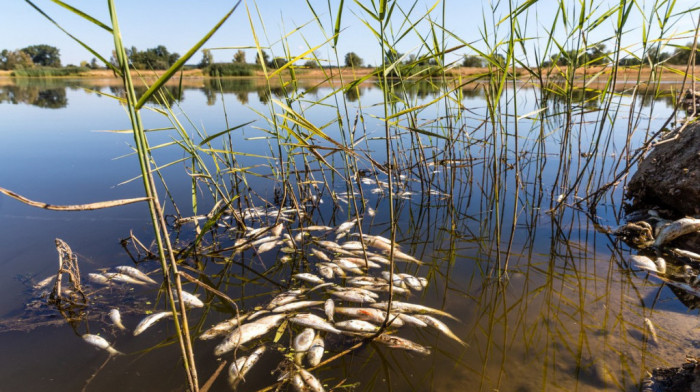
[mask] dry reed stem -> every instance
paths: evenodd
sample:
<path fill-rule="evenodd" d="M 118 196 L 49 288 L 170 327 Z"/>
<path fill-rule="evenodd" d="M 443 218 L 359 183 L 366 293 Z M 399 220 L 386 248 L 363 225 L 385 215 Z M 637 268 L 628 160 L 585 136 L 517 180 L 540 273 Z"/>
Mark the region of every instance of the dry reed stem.
<path fill-rule="evenodd" d="M 0 193 L 4 194 L 30 206 L 49 210 L 62 211 L 84 211 L 115 207 L 149 200 L 149 198 L 145 197 L 99 202 L 86 204 L 70 205 L 54 205 L 46 203 L 34 201 L 27 198 L 7 189 L 0 187 Z"/>

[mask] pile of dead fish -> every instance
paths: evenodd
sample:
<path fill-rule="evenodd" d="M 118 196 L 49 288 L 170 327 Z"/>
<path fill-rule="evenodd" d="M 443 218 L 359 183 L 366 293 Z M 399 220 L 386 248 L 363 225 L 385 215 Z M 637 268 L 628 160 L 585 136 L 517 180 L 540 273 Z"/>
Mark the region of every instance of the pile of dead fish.
<path fill-rule="evenodd" d="M 390 274 L 388 270 L 390 263 L 387 255 L 392 249 L 391 241 L 379 236 L 350 234 L 351 230 L 358 224 L 357 220 L 351 220 L 336 227 L 314 226 L 303 229 L 294 238 L 284 232 L 283 225 L 251 230 L 246 237 L 237 241 L 240 250 L 254 248 L 258 253 L 267 252 L 279 246 L 284 253 L 294 253 L 303 246 L 310 272 L 295 273 L 292 277 L 299 284 L 275 296 L 258 311 L 240 314 L 213 326 L 202 333 L 198 338 L 205 340 L 224 337 L 214 349 L 215 356 L 223 356 L 233 351 L 237 354 L 228 372 L 229 382 L 233 387 L 237 386 L 270 345 L 276 344 L 281 335 L 289 328 L 294 337 L 289 356 L 276 368 L 283 369 L 277 381 L 289 383 L 298 391 L 324 391 L 321 383 L 307 368 L 319 366 L 325 351 L 324 337 L 329 334 L 372 339 L 389 347 L 407 350 L 424 355 L 430 354 L 429 348 L 393 334 L 403 327 L 425 328 L 430 327 L 466 346 L 438 316 L 458 320 L 444 311 L 396 299 L 388 303 L 389 291 L 393 292 L 395 298 L 421 292 L 428 284 L 425 278 L 403 273 Z M 393 258 L 399 262 L 422 264 L 419 260 L 407 254 L 394 245 Z M 257 342 L 250 355 L 244 355 L 245 343 Z M 275 331 L 274 338 L 263 339 Z M 335 235 L 335 241 L 323 239 Z"/>
<path fill-rule="evenodd" d="M 288 230 L 283 223 L 272 226 L 248 229 L 234 242 L 235 254 L 250 249 L 259 254 L 278 249 L 283 263 L 296 258 L 304 270 L 292 275 L 291 289 L 273 296 L 254 311 L 241 310 L 236 316 L 213 326 L 199 335 L 200 340 L 221 339 L 214 349 L 214 356 L 233 356 L 228 372 L 228 381 L 234 389 L 243 381 L 246 374 L 271 347 L 286 354 L 278 368 L 280 372 L 278 383 L 289 384 L 298 391 L 324 391 L 322 383 L 310 372 L 321 363 L 325 353 L 328 334 L 355 341 L 369 339 L 389 347 L 424 355 L 430 354 L 430 348 L 396 335 L 403 328 L 431 328 L 462 345 L 467 346 L 439 317 L 457 319 L 444 311 L 406 301 L 410 295 L 421 293 L 429 283 L 426 278 L 405 273 L 390 273 L 389 253 L 399 265 L 422 265 L 421 261 L 401 250 L 398 245 L 381 236 L 353 233 L 361 222 L 354 218 L 335 227 L 315 226 Z M 87 274 L 89 281 L 98 285 L 155 285 L 159 284 L 136 267 L 120 266 L 108 271 Z M 149 314 L 132 331 L 137 336 L 159 321 L 172 316 L 171 310 Z M 121 353 L 100 335 L 87 334 L 82 337 L 88 343 L 107 351 L 112 355 Z M 204 307 L 202 301 L 192 294 L 183 291 L 181 300 L 189 307 Z M 114 308 L 109 311 L 109 317 L 117 328 L 125 330 L 119 310 Z M 278 342 L 285 333 L 290 334 L 291 348 Z M 250 215 L 268 215 L 268 210 L 258 210 Z M 390 292 L 394 299 L 389 303 Z"/>

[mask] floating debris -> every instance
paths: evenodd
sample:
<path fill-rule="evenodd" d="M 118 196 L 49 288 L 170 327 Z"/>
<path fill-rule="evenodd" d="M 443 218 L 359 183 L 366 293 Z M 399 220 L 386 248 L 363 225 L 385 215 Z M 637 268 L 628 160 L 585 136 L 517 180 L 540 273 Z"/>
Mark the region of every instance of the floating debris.
<path fill-rule="evenodd" d="M 157 282 L 144 273 L 138 269 L 130 266 L 118 266 L 114 269 L 122 274 L 127 275 L 137 280 L 140 280 L 144 282 L 153 284 L 157 284 Z"/>

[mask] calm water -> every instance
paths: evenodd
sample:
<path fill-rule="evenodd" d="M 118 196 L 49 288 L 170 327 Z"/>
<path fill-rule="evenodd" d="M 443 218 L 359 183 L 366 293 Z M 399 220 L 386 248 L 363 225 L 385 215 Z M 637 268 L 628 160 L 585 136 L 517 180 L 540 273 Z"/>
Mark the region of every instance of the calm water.
<path fill-rule="evenodd" d="M 432 330 L 406 329 L 400 335 L 432 348 L 434 354 L 426 357 L 369 345 L 315 372 L 329 387 L 342 385 L 362 391 L 565 390 L 637 390 L 640 379 L 653 367 L 676 365 L 698 345 L 697 312 L 686 309 L 661 282 L 626 266 L 630 249 L 598 229 L 584 210 L 571 207 L 576 198 L 612 179 L 625 146 L 630 122 L 636 131 L 629 138 L 637 145 L 648 129 L 656 130 L 671 111 L 665 101 L 616 99 L 617 120 L 608 121 L 597 159 L 587 166 L 582 158 L 596 141 L 596 103 L 580 101 L 571 134 L 561 133 L 566 117 L 560 102 L 546 101 L 547 121 L 529 117 L 519 119 L 517 152 L 513 143 L 514 118 L 503 117 L 510 135 L 507 143 L 484 123 L 487 107 L 482 90 L 465 89 L 460 113 L 454 112 L 460 141 L 451 156 L 443 141 L 421 136 L 422 154 L 433 159 L 432 172 L 403 171 L 406 196 L 396 203 L 400 221 L 397 238 L 404 248 L 427 264 L 421 267 L 400 265 L 401 270 L 429 277 L 430 285 L 424 294 L 411 296 L 410 301 L 446 310 L 462 321 L 446 323 L 470 347 L 464 348 Z M 145 314 L 165 307 L 156 301 L 157 289 L 101 290 L 80 320 L 67 325 L 58 312 L 42 305 L 30 284 L 56 272 L 58 261 L 53 239 L 63 238 L 78 255 L 82 275 L 112 266 L 133 264 L 119 241 L 132 233 L 148 245 L 152 238 L 145 204 L 88 212 L 41 211 L 4 196 L 0 198 L 0 320 L 0 391 L 44 390 L 73 391 L 84 389 L 96 391 L 183 390 L 185 381 L 171 325 L 164 321 L 138 337 L 113 329 L 106 315 L 110 305 L 122 306 L 126 326 L 132 329 Z M 35 200 L 55 204 L 75 204 L 142 196 L 138 167 L 131 135 L 104 131 L 129 129 L 128 116 L 115 100 L 99 94 L 120 94 L 110 81 L 0 81 L 0 86 L 0 186 Z M 186 114 L 192 124 L 209 135 L 249 121 L 254 123 L 230 133 L 240 167 L 247 168 L 247 185 L 258 200 L 274 201 L 281 184 L 267 175 L 277 161 L 263 157 L 279 151 L 270 136 L 271 117 L 264 121 L 256 112 L 269 116 L 270 99 L 284 99 L 281 89 L 270 93 L 257 81 L 225 81 L 220 88 L 212 82 L 189 81 L 175 110 Z M 274 295 L 276 287 L 255 275 L 268 270 L 281 254 L 269 254 L 261 258 L 250 254 L 236 256 L 241 265 L 224 270 L 212 260 L 199 260 L 225 293 L 239 301 L 241 309 L 252 309 Z M 357 148 L 384 163 L 383 124 L 374 119 L 382 114 L 382 89 L 368 83 L 347 96 L 340 115 L 349 117 L 345 129 L 351 128 L 362 107 L 354 139 L 367 135 Z M 170 190 L 184 216 L 192 215 L 188 161 L 162 169 Z M 363 232 L 388 236 L 388 199 L 370 192 L 377 186 L 362 185 L 363 193 L 378 215 L 363 221 Z M 339 225 L 349 217 L 346 203 L 333 203 L 327 190 L 319 195 L 324 203 L 310 213 L 315 224 Z M 257 390 L 275 382 L 272 372 L 283 355 L 271 352 L 252 370 L 241 390 Z M 604 227 L 617 226 L 622 195 L 622 186 L 604 196 L 593 217 Z M 217 299 L 208 310 L 192 310 L 189 316 L 194 335 L 230 315 Z M 509 90 L 503 105 L 518 106 L 518 116 L 541 108 L 537 89 Z M 220 363 L 211 353 L 217 341 L 194 342 L 200 380 L 207 380 Z M 126 354 L 103 365 L 108 355 L 81 341 L 81 333 L 100 333 Z M 330 124 L 339 115 L 333 106 L 308 106 L 304 116 L 317 125 Z M 567 196 L 568 207 L 549 213 L 555 199 L 582 171 L 584 184 L 578 193 Z M 417 127 L 437 133 L 433 120 L 444 112 L 440 102 L 416 114 Z M 432 102 L 440 93 L 422 85 L 396 94 L 418 103 Z M 406 133 L 395 141 L 403 153 L 400 164 L 409 167 L 420 156 Z M 332 87 L 312 83 L 299 89 L 310 102 L 332 93 Z M 169 145 L 155 152 L 159 166 L 184 158 L 183 152 Z M 267 277 L 283 285 L 289 280 L 290 265 L 269 270 Z M 169 126 L 161 115 L 146 112 L 144 120 L 148 129 Z M 178 135 L 168 131 L 151 133 L 151 146 L 173 141 Z M 181 247 L 193 239 L 192 226 L 173 234 Z M 659 338 L 653 343 L 645 332 L 644 318 L 654 323 Z M 330 353 L 340 352 L 350 344 L 340 340 L 326 343 Z M 348 191 L 343 181 L 326 179 L 337 194 Z M 338 141 L 343 137 L 337 124 L 323 130 Z M 508 264 L 507 278 L 498 280 L 498 261 Z M 414 179 L 429 176 L 432 194 Z M 513 165 L 518 154 L 521 175 L 517 184 Z M 214 385 L 214 390 L 229 389 L 223 376 Z M 341 169 L 342 160 L 334 153 L 328 162 Z M 197 212 L 206 214 L 211 206 L 205 200 Z M 157 264 L 145 262 L 143 270 L 156 270 Z"/>

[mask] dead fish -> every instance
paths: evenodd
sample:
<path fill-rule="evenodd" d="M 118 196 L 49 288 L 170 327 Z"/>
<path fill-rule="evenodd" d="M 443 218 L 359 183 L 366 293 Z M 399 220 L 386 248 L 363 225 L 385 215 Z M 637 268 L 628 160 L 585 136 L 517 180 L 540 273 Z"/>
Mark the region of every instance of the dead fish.
<path fill-rule="evenodd" d="M 220 356 L 230 351 L 239 346 L 264 335 L 281 324 L 282 320 L 287 316 L 284 315 L 270 315 L 253 322 L 247 323 L 240 326 L 228 335 L 220 344 L 215 347 L 214 353 L 216 356 Z"/>
<path fill-rule="evenodd" d="M 122 273 L 107 272 L 102 275 L 110 281 L 117 282 L 133 284 L 138 285 L 143 285 L 148 284 L 143 281 Z"/>
<path fill-rule="evenodd" d="M 307 313 L 298 314 L 290 318 L 289 321 L 295 324 L 320 330 L 338 334 L 342 332 L 331 325 L 329 322 L 328 322 L 320 317 L 313 314 Z"/>
<path fill-rule="evenodd" d="M 264 232 L 270 228 L 266 227 L 260 227 L 262 228 L 252 229 L 248 228 L 246 235 L 249 237 L 254 237 Z"/>
<path fill-rule="evenodd" d="M 376 293 L 370 290 L 365 289 L 360 287 L 339 287 L 335 290 L 345 292 L 352 292 L 368 296 L 374 299 L 379 299 L 379 295 Z"/>
<path fill-rule="evenodd" d="M 385 284 L 386 280 L 377 277 L 369 276 L 360 276 L 356 277 L 348 278 L 347 283 L 354 286 L 363 286 L 379 284 Z"/>
<path fill-rule="evenodd" d="M 184 291 L 182 291 L 182 299 L 185 305 L 196 308 L 200 308 L 204 307 L 204 303 L 197 297 L 194 295 L 188 292 Z M 173 291 L 173 298 L 178 301 L 178 296 L 176 291 Z"/>
<path fill-rule="evenodd" d="M 341 259 L 334 260 L 333 263 L 334 264 L 341 268 L 342 270 L 354 273 L 359 275 L 363 275 L 364 273 L 358 266 L 353 263 L 352 263 L 341 258 Z"/>
<path fill-rule="evenodd" d="M 308 226 L 304 228 L 304 230 L 313 231 L 330 231 L 334 229 L 331 227 L 319 225 L 315 225 L 313 226 Z"/>
<path fill-rule="evenodd" d="M 270 313 L 270 311 L 266 309 L 262 309 L 252 313 L 247 317 L 247 321 L 251 321 L 262 315 L 269 313 Z"/>
<path fill-rule="evenodd" d="M 335 323 L 335 326 L 340 329 L 354 332 L 358 332 L 369 333 L 375 332 L 380 328 L 364 320 L 355 319 L 353 320 L 347 320 Z"/>
<path fill-rule="evenodd" d="M 657 257 L 654 262 L 656 264 L 658 272 L 662 274 L 665 274 L 666 272 L 666 263 L 665 259 L 661 258 L 662 257 Z"/>
<path fill-rule="evenodd" d="M 278 225 L 274 226 L 271 230 L 271 234 L 276 237 L 279 237 L 284 229 L 284 224 L 280 223 Z"/>
<path fill-rule="evenodd" d="M 430 355 L 431 351 L 427 348 L 421 345 L 407 339 L 391 335 L 383 334 L 378 336 L 375 340 L 376 341 L 386 345 L 391 348 L 402 349 L 412 351 L 424 355 Z"/>
<path fill-rule="evenodd" d="M 309 387 L 311 392 L 325 392 L 325 391 L 320 381 L 311 373 L 304 369 L 299 369 L 299 373 L 301 377 L 305 384 Z"/>
<path fill-rule="evenodd" d="M 695 253 L 690 251 L 674 248 L 672 252 L 680 256 L 686 257 L 689 258 L 694 261 L 700 261 L 700 254 Z"/>
<path fill-rule="evenodd" d="M 229 333 L 242 322 L 246 319 L 247 315 L 242 315 L 239 317 L 235 317 L 221 322 L 211 327 L 202 333 L 199 337 L 200 340 L 207 340 L 212 339 L 218 336 Z"/>
<path fill-rule="evenodd" d="M 306 357 L 307 361 L 310 366 L 316 366 L 320 363 L 324 353 L 325 349 L 325 345 L 320 333 L 315 335 L 311 345 L 307 352 Z"/>
<path fill-rule="evenodd" d="M 118 272 L 132 277 L 138 280 L 141 280 L 145 282 L 153 284 L 157 284 L 157 282 L 144 273 L 138 269 L 134 267 L 128 266 L 118 266 L 114 268 Z"/>
<path fill-rule="evenodd" d="M 644 318 L 644 322 L 647 329 L 649 333 L 651 339 L 650 339 L 653 343 L 658 344 L 658 340 L 657 336 L 656 331 L 650 319 L 646 318 Z"/>
<path fill-rule="evenodd" d="M 329 279 L 333 279 L 334 275 L 333 268 L 327 265 L 325 265 L 321 263 L 317 264 L 318 272 L 323 278 Z"/>
<path fill-rule="evenodd" d="M 422 266 L 423 262 L 410 255 L 407 254 L 399 250 L 395 249 L 394 249 L 393 253 L 394 259 L 400 261 L 411 262 Z"/>
<path fill-rule="evenodd" d="M 403 273 L 399 273 L 398 275 L 407 286 L 416 291 L 421 291 L 423 288 L 423 286 L 418 278 L 412 275 Z"/>
<path fill-rule="evenodd" d="M 345 301 L 351 302 L 362 303 L 369 303 L 371 304 L 376 302 L 375 299 L 365 294 L 353 291 L 330 291 L 330 295 L 331 294 Z"/>
<path fill-rule="evenodd" d="M 700 230 L 700 219 L 688 218 L 682 218 L 671 223 L 665 226 L 661 229 L 654 242 L 654 246 L 658 247 L 679 237 Z"/>
<path fill-rule="evenodd" d="M 427 279 L 423 277 L 418 277 L 419 282 L 423 289 L 424 289 L 428 286 L 428 282 L 429 283 Z"/>
<path fill-rule="evenodd" d="M 373 217 L 376 215 L 376 211 L 373 208 L 369 207 L 368 207 L 366 212 L 368 216 Z"/>
<path fill-rule="evenodd" d="M 306 352 L 311 346 L 316 333 L 314 329 L 310 328 L 306 328 L 296 336 L 293 342 L 292 347 L 295 351 L 300 352 Z"/>
<path fill-rule="evenodd" d="M 52 275 L 48 277 L 43 279 L 32 286 L 34 290 L 39 290 L 44 288 L 48 286 L 56 277 L 56 275 Z"/>
<path fill-rule="evenodd" d="M 451 318 L 456 321 L 459 321 L 459 319 L 444 311 L 436 309 L 421 305 L 397 301 L 392 301 L 392 311 L 404 312 L 423 313 L 427 313 L 434 314 Z M 389 304 L 386 302 L 382 302 L 380 303 L 373 304 L 370 306 L 381 309 L 384 308 Z"/>
<path fill-rule="evenodd" d="M 322 279 L 317 276 L 310 273 L 299 273 L 292 275 L 292 277 L 301 280 L 314 284 L 320 284 L 325 282 Z"/>
<path fill-rule="evenodd" d="M 419 319 L 412 315 L 401 313 L 397 313 L 397 317 L 407 325 L 413 326 L 415 327 L 424 328 L 428 326 L 425 322 Z"/>
<path fill-rule="evenodd" d="M 656 264 L 649 258 L 645 256 L 639 255 L 630 255 L 629 260 L 638 268 L 646 270 L 653 272 L 658 272 Z"/>
<path fill-rule="evenodd" d="M 450 330 L 448 326 L 441 321 L 429 315 L 416 315 L 415 317 L 423 321 L 430 326 L 438 330 L 447 336 L 463 345 L 464 347 L 468 347 L 469 345 L 458 337 Z"/>
<path fill-rule="evenodd" d="M 357 241 L 347 241 L 339 246 L 344 249 L 347 250 L 363 250 L 364 248 L 361 242 Z"/>
<path fill-rule="evenodd" d="M 292 377 L 290 381 L 290 383 L 295 391 L 298 392 L 309 392 L 309 388 L 303 380 L 300 374 L 299 373 L 295 373 Z"/>
<path fill-rule="evenodd" d="M 333 322 L 335 308 L 335 304 L 333 300 L 329 298 L 325 301 L 324 306 L 324 311 L 328 319 L 328 321 Z"/>
<path fill-rule="evenodd" d="M 236 389 L 236 387 L 244 378 L 251 368 L 255 365 L 266 350 L 266 346 L 260 346 L 249 356 L 239 358 L 231 364 L 228 370 L 228 381 L 232 388 Z"/>
<path fill-rule="evenodd" d="M 390 285 L 386 283 L 379 284 L 375 284 L 371 286 L 358 286 L 356 287 L 371 291 L 378 292 L 386 292 L 388 293 L 390 289 Z M 410 291 L 403 287 L 393 286 L 393 293 L 400 295 L 409 295 Z"/>
<path fill-rule="evenodd" d="M 353 220 L 348 221 L 341 224 L 336 228 L 335 232 L 338 234 L 346 233 L 352 229 L 356 224 L 357 223 L 357 219 L 353 219 Z"/>
<path fill-rule="evenodd" d="M 315 306 L 319 305 L 323 303 L 323 301 L 300 301 L 296 302 L 293 302 L 285 305 L 279 306 L 271 310 L 274 313 L 282 313 L 289 312 L 308 307 Z"/>
<path fill-rule="evenodd" d="M 258 246 L 263 245 L 267 243 L 276 243 L 279 236 L 267 236 L 258 239 L 250 243 L 250 244 L 254 246 Z"/>
<path fill-rule="evenodd" d="M 310 249 L 312 254 L 319 259 L 326 262 L 330 262 L 331 260 L 325 253 L 315 248 L 312 248 Z"/>
<path fill-rule="evenodd" d="M 270 301 L 266 307 L 268 309 L 270 309 L 293 302 L 305 291 L 301 289 L 294 289 L 280 294 L 275 297 Z"/>
<path fill-rule="evenodd" d="M 339 307 L 335 309 L 337 313 L 343 315 L 357 318 L 362 320 L 369 321 L 379 324 L 383 323 L 386 318 L 386 312 L 378 309 L 370 308 L 344 307 Z M 401 327 L 405 324 L 403 320 L 396 315 L 392 314 L 389 319 L 389 325 L 396 327 Z"/>
<path fill-rule="evenodd" d="M 118 309 L 114 308 L 110 310 L 109 315 L 110 318 L 113 324 L 117 327 L 122 330 L 126 329 L 122 322 L 120 313 Z"/>
<path fill-rule="evenodd" d="M 361 259 L 363 258 L 351 257 L 344 257 L 337 260 L 343 260 L 356 265 L 356 266 L 364 268 L 378 268 L 382 267 L 378 264 L 369 260 Z"/>
<path fill-rule="evenodd" d="M 81 336 L 86 342 L 99 348 L 108 351 L 110 355 L 121 355 L 122 353 L 112 347 L 110 343 L 105 339 L 100 336 L 91 334 L 85 334 Z"/>
<path fill-rule="evenodd" d="M 404 286 L 403 280 L 397 273 L 393 274 L 393 277 L 391 276 L 389 271 L 382 271 L 381 274 L 382 276 L 387 282 L 391 280 L 394 285 L 397 286 Z"/>
<path fill-rule="evenodd" d="M 279 241 L 274 241 L 272 242 L 267 242 L 261 245 L 256 248 L 256 253 L 261 254 L 271 250 L 278 246 L 280 244 Z"/>
<path fill-rule="evenodd" d="M 155 313 L 150 315 L 146 317 L 138 324 L 134 330 L 133 335 L 136 336 L 143 332 L 152 325 L 161 319 L 167 317 L 172 316 L 172 311 L 165 311 L 163 312 Z"/>

